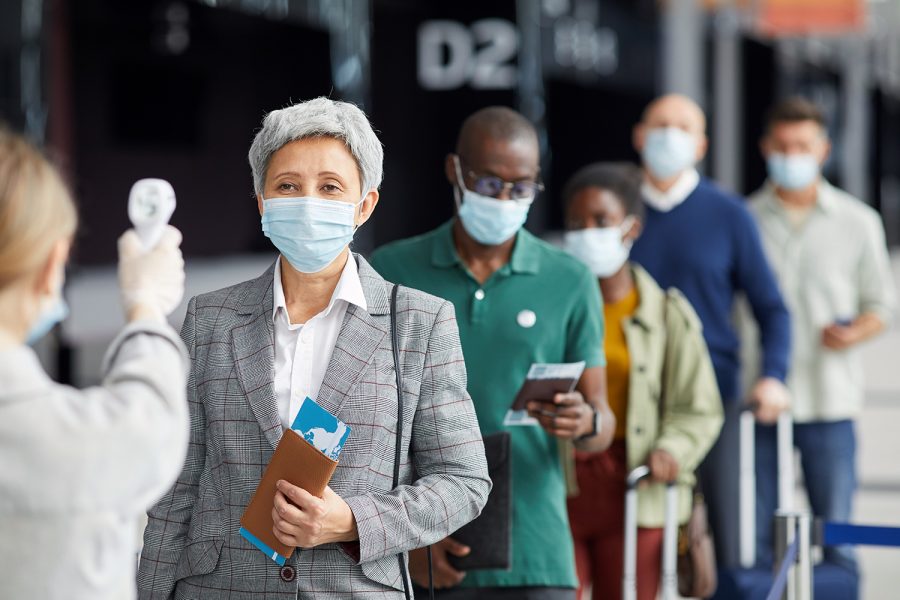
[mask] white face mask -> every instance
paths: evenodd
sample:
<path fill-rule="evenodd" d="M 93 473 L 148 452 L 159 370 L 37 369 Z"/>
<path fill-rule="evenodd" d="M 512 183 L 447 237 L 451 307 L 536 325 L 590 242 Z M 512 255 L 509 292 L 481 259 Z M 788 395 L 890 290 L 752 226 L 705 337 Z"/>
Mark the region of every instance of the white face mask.
<path fill-rule="evenodd" d="M 788 190 L 798 190 L 803 189 L 815 183 L 820 174 L 819 162 L 813 154 L 789 154 L 773 153 L 767 157 L 767 168 L 770 179 L 779 187 Z"/>
<path fill-rule="evenodd" d="M 455 165 L 458 180 L 462 189 L 462 200 L 460 201 L 459 188 L 455 186 L 454 191 L 458 212 L 458 216 L 466 232 L 479 243 L 486 245 L 499 245 L 516 235 L 526 221 L 534 197 L 509 200 L 500 200 L 466 189 L 458 157 L 455 157 Z"/>
<path fill-rule="evenodd" d="M 585 264 L 597 278 L 607 278 L 618 272 L 627 261 L 632 243 L 623 241 L 623 237 L 631 228 L 634 222 L 633 217 L 629 217 L 619 226 L 600 228 L 590 228 L 568 231 L 564 234 L 564 244 L 567 252 Z"/>
<path fill-rule="evenodd" d="M 354 204 L 314 197 L 293 197 L 264 199 L 264 211 L 261 219 L 263 232 L 295 270 L 305 273 L 315 273 L 324 269 L 334 261 L 352 240 L 356 230 L 356 209 L 365 199 L 365 194 L 360 201 Z"/>
<path fill-rule="evenodd" d="M 669 179 L 694 166 L 696 162 L 696 155 L 699 142 L 698 137 L 675 127 L 654 128 L 647 132 L 642 155 L 643 161 L 652 174 L 659 179 Z"/>
<path fill-rule="evenodd" d="M 26 343 L 32 346 L 45 336 L 59 323 L 65 320 L 69 314 L 69 307 L 62 295 L 62 290 L 65 277 L 64 273 L 59 274 L 59 282 L 56 288 L 56 292 L 41 300 L 41 308 L 37 317 L 31 326 L 27 334 Z"/>

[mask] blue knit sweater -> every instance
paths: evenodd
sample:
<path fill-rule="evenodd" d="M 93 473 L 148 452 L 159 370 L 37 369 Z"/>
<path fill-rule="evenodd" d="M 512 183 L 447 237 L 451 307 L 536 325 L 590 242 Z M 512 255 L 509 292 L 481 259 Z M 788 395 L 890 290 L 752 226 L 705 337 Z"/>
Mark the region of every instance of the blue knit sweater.
<path fill-rule="evenodd" d="M 763 351 L 762 374 L 784 380 L 787 373 L 790 348 L 790 324 L 789 315 L 764 253 L 757 227 L 742 199 L 726 192 L 707 179 L 701 179 L 699 185 L 684 202 L 668 212 L 660 212 L 647 205 L 643 232 L 631 251 L 631 259 L 644 267 L 664 288 L 677 287 L 689 299 L 701 319 L 723 401 L 739 400 L 739 341 L 732 325 L 733 301 L 738 290 L 745 293 L 759 326 Z"/>

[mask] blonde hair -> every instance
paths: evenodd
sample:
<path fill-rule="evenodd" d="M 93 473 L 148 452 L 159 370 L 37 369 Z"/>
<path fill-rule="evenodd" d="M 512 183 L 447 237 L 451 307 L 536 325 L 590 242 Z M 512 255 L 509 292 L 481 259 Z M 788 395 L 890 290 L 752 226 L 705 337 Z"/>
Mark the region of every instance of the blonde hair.
<path fill-rule="evenodd" d="M 59 240 L 73 236 L 77 227 L 77 212 L 70 194 L 59 173 L 37 149 L 22 137 L 0 127 L 0 291 L 21 279 L 37 273 L 47 260 L 54 246 Z"/>

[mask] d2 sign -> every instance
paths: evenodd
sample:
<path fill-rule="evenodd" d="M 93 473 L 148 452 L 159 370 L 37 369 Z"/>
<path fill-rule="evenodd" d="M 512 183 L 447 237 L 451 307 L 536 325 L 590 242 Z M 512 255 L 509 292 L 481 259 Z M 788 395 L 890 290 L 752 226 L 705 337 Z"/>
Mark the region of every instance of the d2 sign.
<path fill-rule="evenodd" d="M 484 19 L 474 22 L 468 27 L 456 21 L 446 20 L 430 20 L 421 24 L 418 31 L 418 79 L 421 86 L 429 90 L 450 90 L 469 85 L 474 89 L 496 90 L 501 89 L 512 89 L 516 84 L 518 75 L 517 66 L 514 62 L 517 56 L 519 45 L 518 31 L 511 21 L 500 19 Z"/>

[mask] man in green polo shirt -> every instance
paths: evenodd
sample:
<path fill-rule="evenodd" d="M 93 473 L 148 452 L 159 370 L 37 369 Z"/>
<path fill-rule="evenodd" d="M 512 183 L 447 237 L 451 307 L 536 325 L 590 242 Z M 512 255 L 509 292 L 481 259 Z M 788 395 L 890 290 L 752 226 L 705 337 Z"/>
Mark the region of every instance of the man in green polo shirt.
<path fill-rule="evenodd" d="M 468 374 L 468 387 L 484 435 L 507 429 L 511 435 L 512 489 L 512 568 L 508 571 L 481 570 L 464 573 L 454 570 L 446 554 L 465 555 L 470 550 L 449 538 L 433 546 L 434 581 L 442 599 L 574 599 L 577 582 L 573 547 L 567 519 L 565 483 L 557 447 L 558 439 L 573 440 L 580 450 L 591 452 L 606 450 L 615 431 L 615 420 L 605 398 L 602 305 L 594 276 L 580 263 L 522 229 L 531 203 L 540 188 L 538 139 L 532 124 L 509 108 L 493 107 L 477 111 L 462 124 L 455 153 L 446 160 L 446 175 L 454 191 L 458 216 L 430 233 L 384 246 L 374 253 L 371 263 L 386 279 L 449 299 L 455 306 Z M 504 427 L 503 420 L 532 363 L 586 362 L 587 366 L 573 393 L 560 394 L 528 407 L 541 425 Z M 411 572 L 418 585 L 427 585 L 424 550 L 410 553 Z"/>

